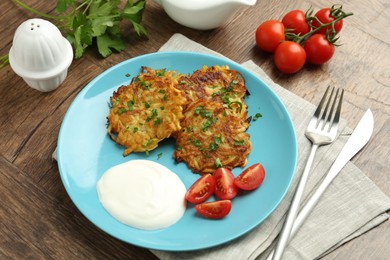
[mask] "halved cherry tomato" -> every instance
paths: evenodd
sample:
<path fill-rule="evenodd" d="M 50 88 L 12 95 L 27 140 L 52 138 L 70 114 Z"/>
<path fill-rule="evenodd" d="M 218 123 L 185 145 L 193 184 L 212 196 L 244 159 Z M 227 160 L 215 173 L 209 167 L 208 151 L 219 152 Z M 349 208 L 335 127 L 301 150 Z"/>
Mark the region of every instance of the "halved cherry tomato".
<path fill-rule="evenodd" d="M 292 10 L 284 15 L 284 16 L 282 20 L 283 25 L 284 23 L 285 29 L 292 29 L 291 33 L 293 33 L 301 36 L 309 32 L 310 28 L 306 20 L 306 16 L 304 12 L 301 10 Z"/>
<path fill-rule="evenodd" d="M 204 202 L 205 201 L 212 195 L 215 189 L 216 182 L 215 181 L 214 177 L 210 174 L 206 174 L 201 177 L 195 182 L 191 186 L 186 193 L 185 198 L 190 202 L 195 204 Z"/>
<path fill-rule="evenodd" d="M 208 202 L 196 205 L 195 208 L 198 213 L 207 218 L 215 219 L 219 219 L 224 217 L 230 212 L 231 208 L 231 201 L 229 200 L 220 200 L 218 201 Z"/>
<path fill-rule="evenodd" d="M 259 48 L 265 51 L 270 52 L 274 52 L 280 43 L 284 40 L 285 40 L 284 25 L 280 21 L 274 20 L 268 20 L 259 25 L 259 26 L 256 31 L 256 43 Z"/>
<path fill-rule="evenodd" d="M 214 178 L 216 182 L 216 185 L 214 193 L 217 197 L 223 200 L 228 200 L 233 198 L 237 195 L 238 191 L 238 189 L 234 184 L 234 176 L 230 170 L 226 168 L 218 168 L 213 174 Z"/>
<path fill-rule="evenodd" d="M 276 67 L 281 71 L 285 73 L 290 74 L 294 73 L 300 70 L 304 66 L 306 59 L 306 53 L 303 47 L 299 44 L 295 42 L 291 41 L 285 41 L 279 45 L 275 52 L 274 59 Z"/>
<path fill-rule="evenodd" d="M 335 19 L 331 14 L 331 8 L 322 8 L 324 9 L 320 9 L 315 15 L 315 17 L 317 17 L 320 22 L 324 24 L 329 23 L 335 20 Z M 342 28 L 343 24 L 343 20 L 340 20 L 334 24 L 334 28 L 336 33 L 340 32 Z M 327 30 L 332 30 L 332 26 L 329 25 L 319 30 L 317 33 L 322 34 L 326 34 Z M 317 20 L 313 20 L 312 23 L 313 27 L 316 28 L 320 26 L 320 24 Z"/>
<path fill-rule="evenodd" d="M 306 50 L 307 61 L 313 64 L 322 64 L 330 60 L 334 53 L 335 49 L 334 45 L 328 41 L 325 35 L 321 34 L 315 34 L 310 37 L 309 37 L 304 46 L 305 52 Z"/>
<path fill-rule="evenodd" d="M 253 190 L 259 187 L 263 181 L 265 176 L 265 171 L 261 163 L 257 163 L 245 169 L 240 175 L 239 175 L 235 178 L 234 183 L 237 187 L 243 190 Z"/>

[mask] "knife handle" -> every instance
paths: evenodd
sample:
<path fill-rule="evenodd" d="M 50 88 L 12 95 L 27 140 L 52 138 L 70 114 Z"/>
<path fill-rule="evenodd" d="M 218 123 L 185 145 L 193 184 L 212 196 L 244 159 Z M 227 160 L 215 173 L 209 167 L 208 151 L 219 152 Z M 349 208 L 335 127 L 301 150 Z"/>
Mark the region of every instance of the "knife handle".
<path fill-rule="evenodd" d="M 316 191 L 310 198 L 308 201 L 301 210 L 297 216 L 292 226 L 291 230 L 290 235 L 287 242 L 291 240 L 299 229 L 306 219 L 310 214 L 312 210 L 318 202 L 320 198 L 332 181 L 337 175 L 338 172 L 340 172 L 337 167 L 332 167 Z M 272 250 L 272 251 L 267 258 L 267 260 L 273 259 L 276 250 Z"/>

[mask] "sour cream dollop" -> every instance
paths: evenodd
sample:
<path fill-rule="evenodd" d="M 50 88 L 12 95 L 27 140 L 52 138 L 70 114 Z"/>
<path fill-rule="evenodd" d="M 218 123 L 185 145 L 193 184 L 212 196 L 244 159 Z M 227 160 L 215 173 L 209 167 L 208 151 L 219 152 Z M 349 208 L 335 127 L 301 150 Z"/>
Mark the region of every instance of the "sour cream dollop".
<path fill-rule="evenodd" d="M 115 218 L 119 221 L 127 225 L 137 228 L 147 230 L 153 230 L 165 228 L 177 222 L 184 214 L 186 207 L 185 197 L 186 189 L 178 176 L 163 165 L 152 161 L 144 160 L 131 160 L 131 161 L 117 165 L 106 171 L 97 183 L 97 190 L 100 201 L 105 209 Z"/>

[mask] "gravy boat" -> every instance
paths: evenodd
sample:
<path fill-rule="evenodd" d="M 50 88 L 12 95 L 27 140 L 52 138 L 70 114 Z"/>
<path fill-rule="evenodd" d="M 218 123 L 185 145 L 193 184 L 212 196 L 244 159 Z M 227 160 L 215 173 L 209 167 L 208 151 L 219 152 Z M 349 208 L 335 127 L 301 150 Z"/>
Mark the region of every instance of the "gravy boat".
<path fill-rule="evenodd" d="M 229 20 L 240 7 L 245 6 L 251 6 L 255 5 L 257 0 L 153 0 L 163 8 L 170 18 L 180 24 L 194 29 L 207 30 L 217 28 Z"/>

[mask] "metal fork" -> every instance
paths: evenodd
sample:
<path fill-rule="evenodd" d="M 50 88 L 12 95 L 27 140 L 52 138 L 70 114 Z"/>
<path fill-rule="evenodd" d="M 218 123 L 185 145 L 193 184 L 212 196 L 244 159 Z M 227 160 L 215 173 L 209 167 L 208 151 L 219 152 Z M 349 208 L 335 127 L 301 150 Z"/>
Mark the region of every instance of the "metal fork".
<path fill-rule="evenodd" d="M 331 89 L 329 85 L 312 117 L 306 130 L 305 135 L 312 143 L 312 148 L 302 175 L 300 179 L 297 187 L 289 210 L 275 250 L 269 255 L 267 259 L 279 260 L 282 256 L 285 248 L 289 240 L 292 228 L 298 212 L 300 202 L 304 189 L 317 149 L 322 145 L 330 144 L 336 139 L 344 91 L 343 89 L 337 89 L 336 93 L 334 87 Z M 330 89 L 332 90 L 329 96 L 328 95 Z"/>

